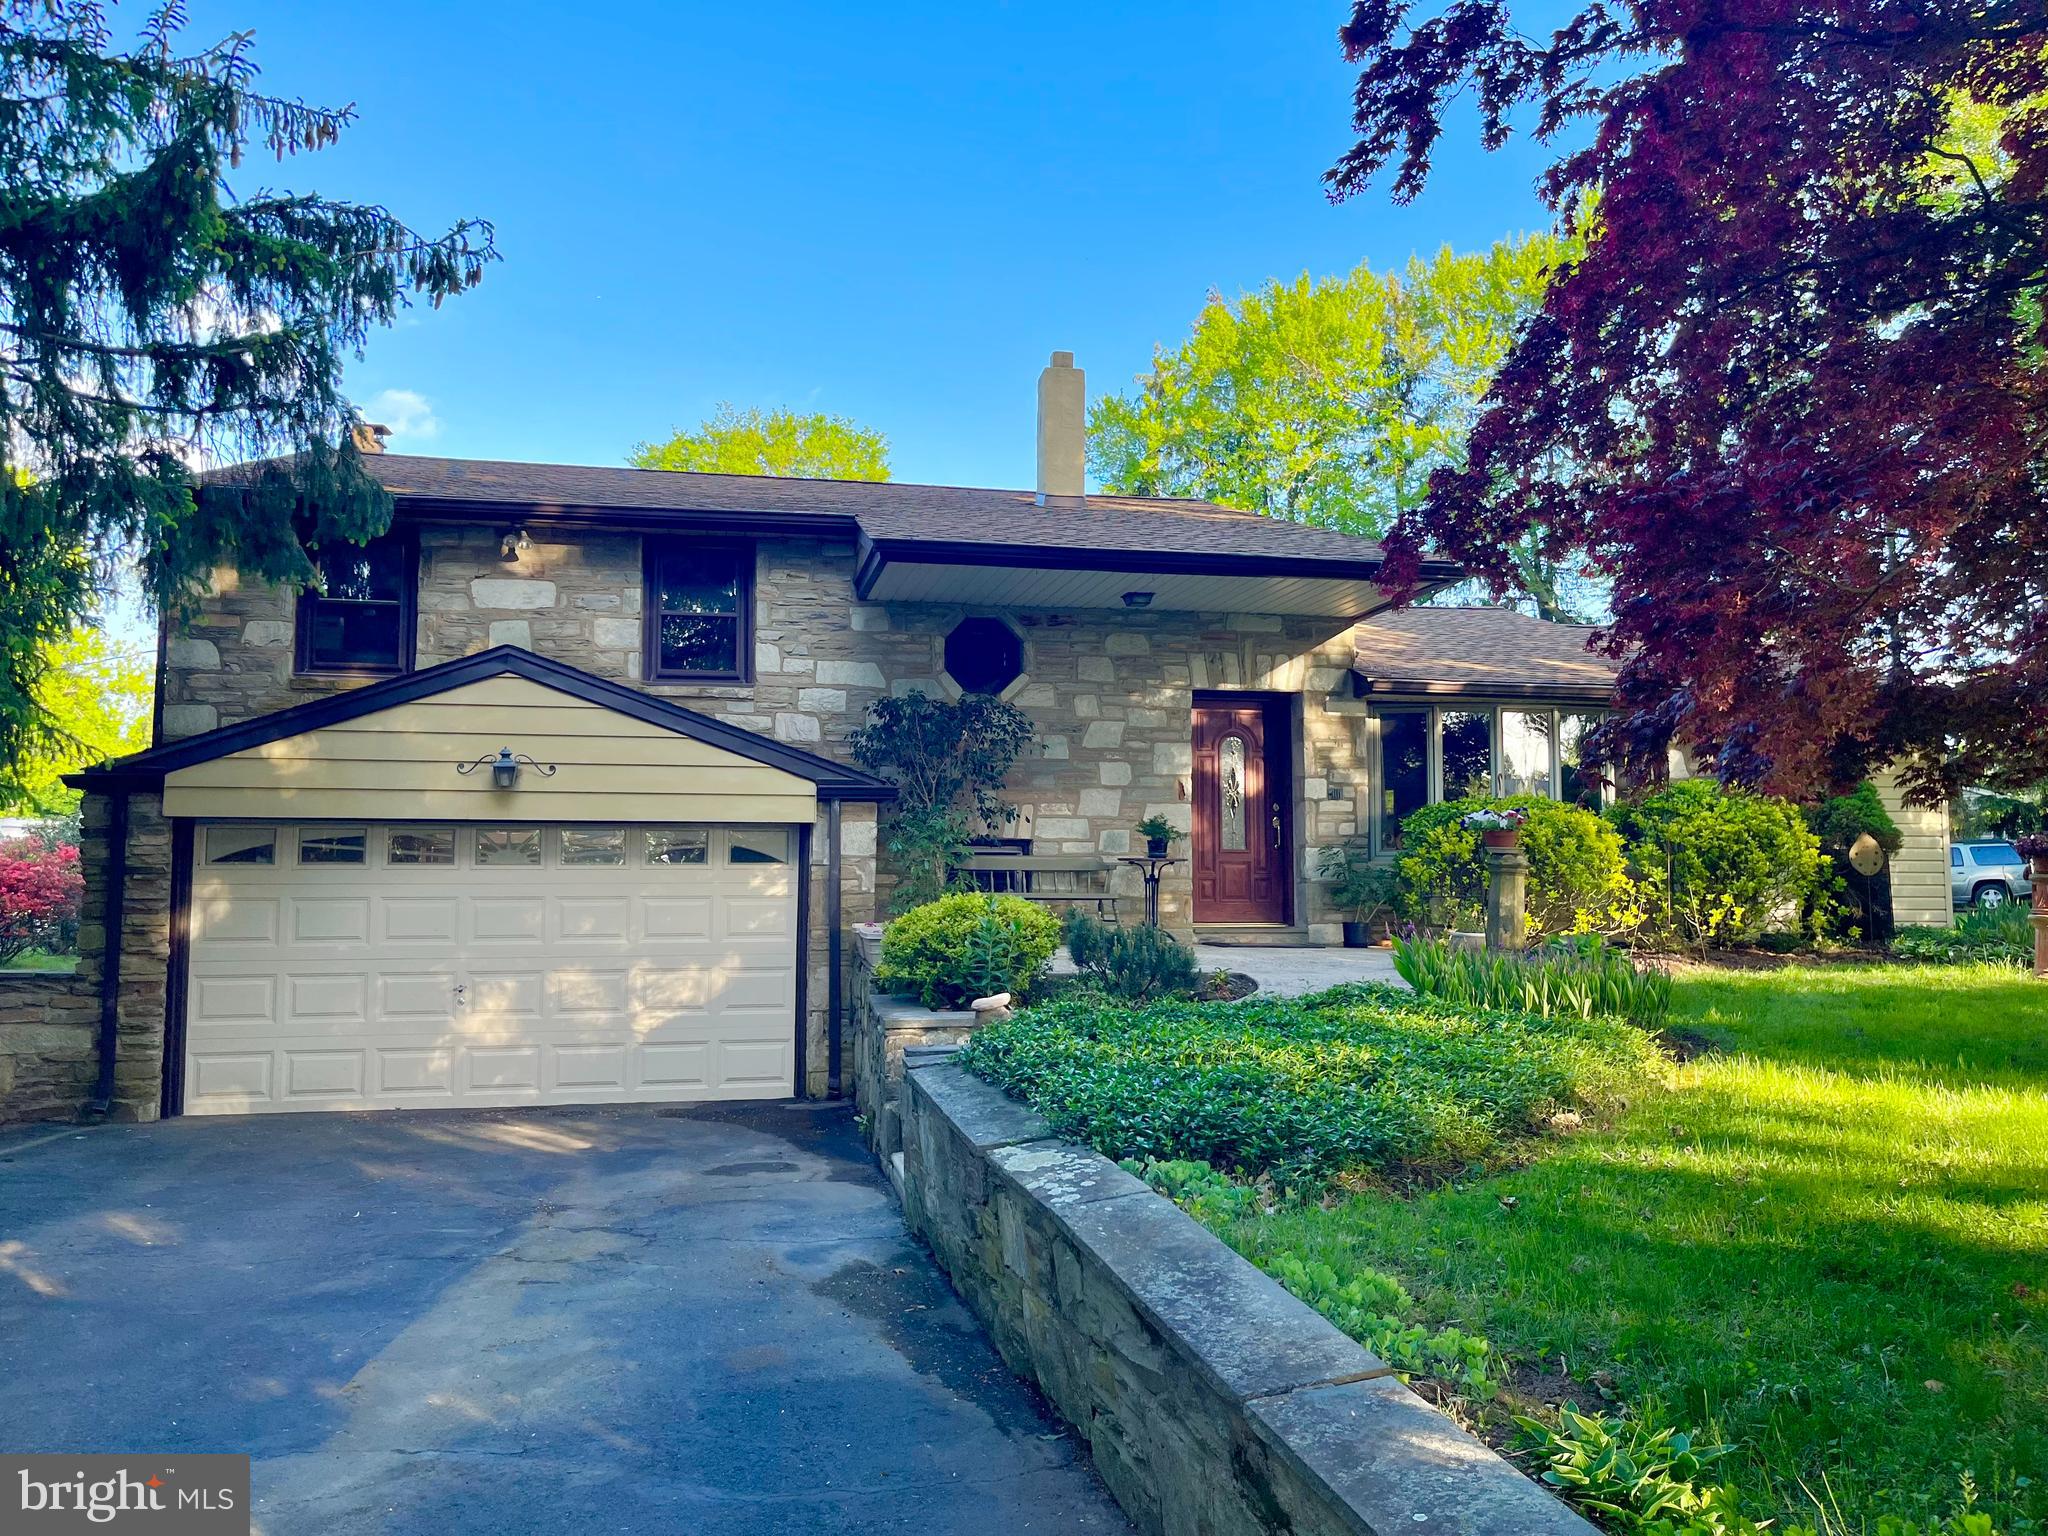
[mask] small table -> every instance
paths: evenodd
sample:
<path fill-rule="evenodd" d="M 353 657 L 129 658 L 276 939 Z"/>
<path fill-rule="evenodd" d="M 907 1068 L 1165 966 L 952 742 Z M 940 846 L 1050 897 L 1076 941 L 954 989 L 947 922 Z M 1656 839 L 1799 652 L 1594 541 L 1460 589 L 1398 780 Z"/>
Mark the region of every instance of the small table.
<path fill-rule="evenodd" d="M 1167 867 L 1185 862 L 1182 857 L 1147 855 L 1119 856 L 1118 862 L 1138 868 L 1144 883 L 1147 925 L 1157 928 L 1159 921 L 1159 888 L 1161 873 Z"/>

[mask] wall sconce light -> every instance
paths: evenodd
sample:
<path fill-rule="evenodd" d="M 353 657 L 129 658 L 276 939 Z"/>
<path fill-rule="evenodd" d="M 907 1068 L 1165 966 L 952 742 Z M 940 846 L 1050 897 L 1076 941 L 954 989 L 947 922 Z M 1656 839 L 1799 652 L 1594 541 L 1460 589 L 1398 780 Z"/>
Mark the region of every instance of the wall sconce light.
<path fill-rule="evenodd" d="M 1128 591 L 1122 594 L 1122 602 L 1127 608 L 1140 609 L 1149 607 L 1155 595 L 1152 591 Z"/>
<path fill-rule="evenodd" d="M 501 536 L 501 558 L 507 562 L 515 562 L 532 547 L 532 542 L 526 530 L 522 527 L 515 527 Z"/>
<path fill-rule="evenodd" d="M 541 765 L 530 756 L 514 753 L 508 746 L 494 754 L 487 752 L 474 761 L 458 764 L 455 771 L 465 776 L 483 767 L 489 767 L 493 788 L 500 790 L 515 789 L 521 766 L 530 766 L 544 776 L 553 776 L 558 770 L 558 765 Z"/>

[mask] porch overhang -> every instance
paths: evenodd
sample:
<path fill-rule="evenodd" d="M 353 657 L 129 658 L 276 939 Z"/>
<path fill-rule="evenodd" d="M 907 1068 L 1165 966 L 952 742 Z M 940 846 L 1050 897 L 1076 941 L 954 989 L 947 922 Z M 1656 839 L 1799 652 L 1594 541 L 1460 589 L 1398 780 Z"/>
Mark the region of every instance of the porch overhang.
<path fill-rule="evenodd" d="M 1358 620 L 1387 608 L 1390 600 L 1378 583 L 1382 563 L 1376 559 L 1253 555 L 1202 550 L 1113 550 L 888 538 L 862 541 L 855 585 L 863 602 L 958 603 L 1042 609 L 1126 609 L 1258 613 Z M 1425 562 L 1427 591 L 1459 578 L 1460 573 L 1446 562 Z"/>

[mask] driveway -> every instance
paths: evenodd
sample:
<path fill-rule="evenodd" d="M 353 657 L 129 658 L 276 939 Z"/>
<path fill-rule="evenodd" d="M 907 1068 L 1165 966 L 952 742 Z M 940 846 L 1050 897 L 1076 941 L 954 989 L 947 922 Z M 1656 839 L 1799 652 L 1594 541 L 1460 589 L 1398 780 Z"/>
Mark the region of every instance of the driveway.
<path fill-rule="evenodd" d="M 180 1450 L 252 1453 L 257 1529 L 272 1533 L 748 1532 L 1105 1533 L 1129 1529 L 1089 1468 L 1085 1449 L 1011 1373 L 902 1224 L 841 1106 L 759 1106 L 182 1119 L 161 1125 L 0 1131 L 0 1448 L 12 1451 Z"/>

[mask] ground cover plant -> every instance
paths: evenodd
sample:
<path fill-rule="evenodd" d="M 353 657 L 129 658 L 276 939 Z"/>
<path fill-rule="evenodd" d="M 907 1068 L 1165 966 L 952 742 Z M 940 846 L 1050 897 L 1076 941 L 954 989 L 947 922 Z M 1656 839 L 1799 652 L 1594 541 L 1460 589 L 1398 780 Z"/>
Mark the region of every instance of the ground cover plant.
<path fill-rule="evenodd" d="M 1453 1007 L 1392 987 L 1353 985 L 1304 998 L 1255 997 L 1226 1005 L 1166 999 L 1135 1007 L 1085 995 L 1058 999 L 980 1031 L 962 1054 L 968 1068 L 1030 1103 L 1061 1132 L 1116 1158 L 1188 1159 L 1292 1182 L 1353 1173 L 1484 1166 L 1508 1158 L 1518 1142 L 1565 1114 L 1596 1108 L 1637 1090 L 1660 1066 L 1650 1035 L 1616 1018 L 1554 1017 Z"/>
<path fill-rule="evenodd" d="M 1752 972 L 1689 969 L 1674 980 L 1672 1026 L 1720 1046 L 1671 1069 L 1669 1090 L 1648 1093 L 1586 1133 L 1528 1145 L 1534 1157 L 1503 1174 L 1451 1180 L 1407 1199 L 1369 1191 L 1321 1202 L 1267 1200 L 1214 1223 L 1229 1242 L 1271 1272 L 1328 1273 L 1322 1289 L 1342 1293 L 1358 1276 L 1392 1276 L 1416 1301 L 1409 1324 L 1483 1337 L 1501 1363 L 1499 1401 L 1471 1400 L 1534 1472 L 1596 1478 L 1588 1497 L 1628 1507 L 1596 1516 L 1616 1530 L 1740 1533 L 1775 1517 L 1778 1536 L 1809 1527 L 1829 1536 L 2040 1532 L 2048 1521 L 2048 990 L 2008 966 L 1835 965 Z M 1669 1430 L 1697 1447 L 1730 1446 L 1672 1492 Z M 1574 1402 L 1592 1428 L 1559 1416 L 1559 1400 Z M 1515 1411 L 1545 1426 L 1540 1436 L 1513 1427 Z M 1662 1528 L 1641 1503 L 1664 1498 Z"/>
<path fill-rule="evenodd" d="M 1943 963 L 1992 962 L 2031 967 L 2035 940 L 2027 908 L 2009 903 L 2001 907 L 1960 911 L 1952 927 L 1901 927 L 1892 939 L 1891 952 L 1899 958 Z"/>

